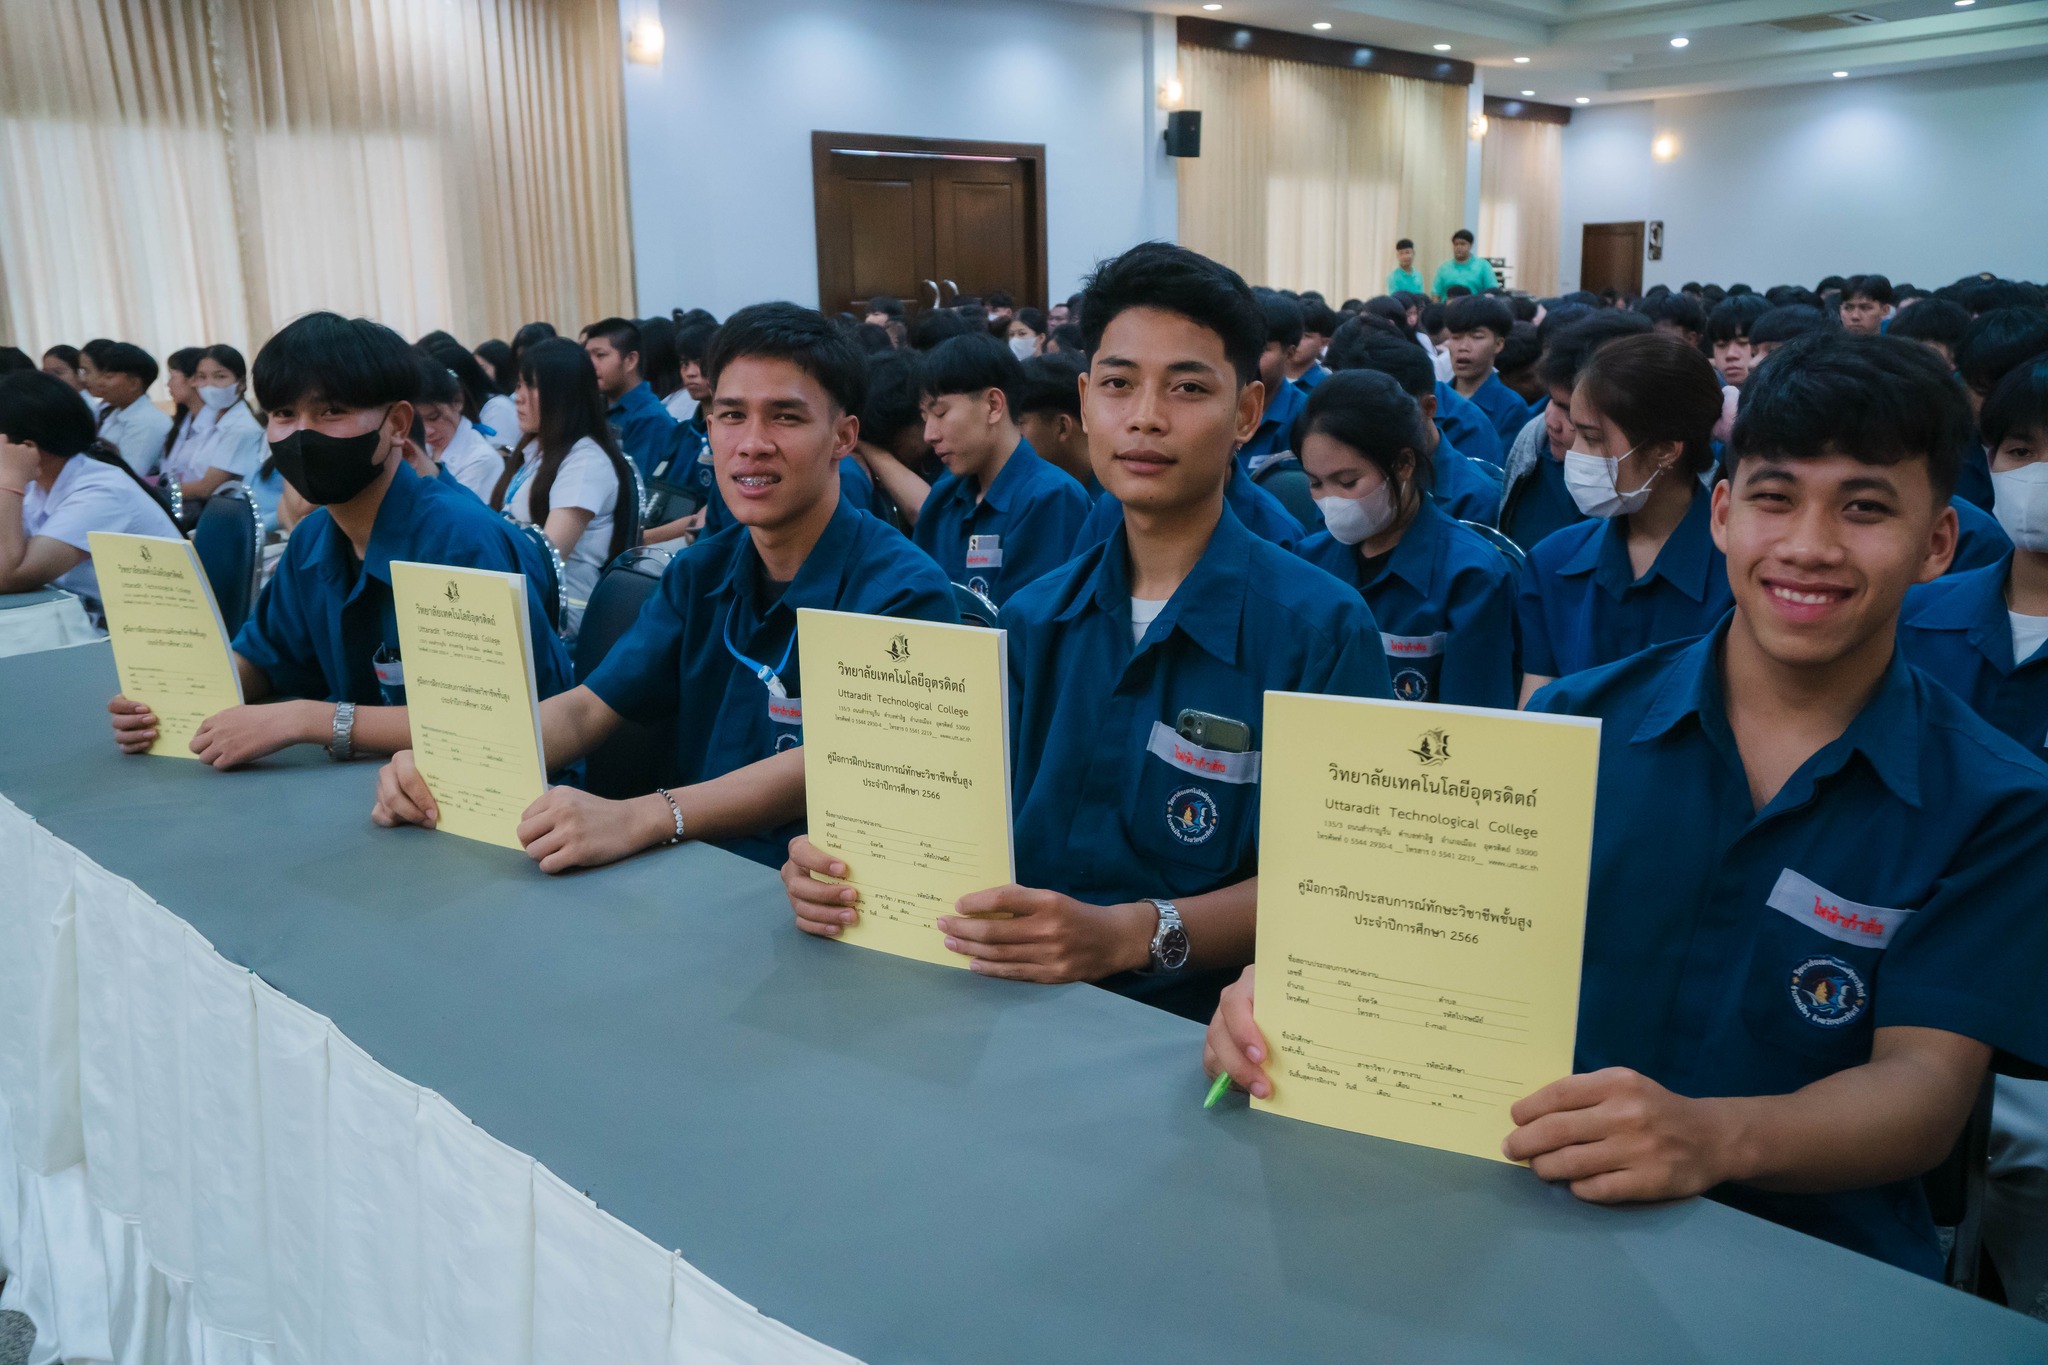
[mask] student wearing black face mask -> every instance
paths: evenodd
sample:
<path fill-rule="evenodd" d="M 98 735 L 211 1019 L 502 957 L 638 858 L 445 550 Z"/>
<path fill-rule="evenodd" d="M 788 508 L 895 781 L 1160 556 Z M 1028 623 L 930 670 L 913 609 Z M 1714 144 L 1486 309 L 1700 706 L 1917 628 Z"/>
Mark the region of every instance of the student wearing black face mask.
<path fill-rule="evenodd" d="M 253 366 L 254 391 L 268 418 L 266 437 L 277 472 L 315 510 L 297 525 L 275 575 L 232 644 L 247 704 L 222 711 L 201 724 L 190 747 L 218 769 L 236 766 L 299 743 L 320 744 L 335 758 L 392 753 L 409 746 L 409 726 L 389 567 L 394 559 L 521 573 L 515 530 L 470 494 L 440 480 L 423 479 L 406 464 L 401 442 L 413 425 L 419 378 L 417 354 L 395 332 L 368 320 L 314 312 L 291 323 L 262 347 Z M 528 580 L 536 681 L 543 698 L 569 687 L 572 668 L 559 638 L 546 628 L 545 606 Z M 116 740 L 125 753 L 145 751 L 156 735 L 156 719 L 144 705 L 117 695 L 109 704 Z"/>

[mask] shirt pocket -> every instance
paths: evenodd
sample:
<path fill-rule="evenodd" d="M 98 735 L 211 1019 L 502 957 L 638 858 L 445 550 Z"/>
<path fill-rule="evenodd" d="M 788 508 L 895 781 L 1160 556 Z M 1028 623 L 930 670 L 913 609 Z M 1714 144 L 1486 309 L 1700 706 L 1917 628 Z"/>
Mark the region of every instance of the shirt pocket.
<path fill-rule="evenodd" d="M 1854 903 L 1789 868 L 1783 870 L 1759 911 L 1759 924 L 1746 974 L 1742 1013 L 1748 1030 L 1762 1044 L 1826 1064 L 1833 1071 L 1869 1060 L 1878 977 L 1887 947 L 1913 910 Z"/>
<path fill-rule="evenodd" d="M 1449 638 L 1448 633 L 1440 631 L 1428 635 L 1404 636 L 1382 632 L 1382 642 L 1396 699 L 1411 702 L 1429 702 L 1438 699 L 1441 670 Z"/>
<path fill-rule="evenodd" d="M 1122 815 L 1131 846 L 1148 859 L 1221 875 L 1247 862 L 1255 841 L 1261 753 L 1232 753 L 1191 744 L 1161 722 L 1154 722 L 1140 762 L 1136 793 Z"/>

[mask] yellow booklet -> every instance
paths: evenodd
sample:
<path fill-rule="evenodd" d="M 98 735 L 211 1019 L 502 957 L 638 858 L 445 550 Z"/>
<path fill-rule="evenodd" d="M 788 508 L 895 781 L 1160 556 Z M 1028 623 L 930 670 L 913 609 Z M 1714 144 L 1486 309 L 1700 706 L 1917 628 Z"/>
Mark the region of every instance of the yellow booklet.
<path fill-rule="evenodd" d="M 1001 631 L 802 608 L 798 614 L 808 826 L 810 841 L 846 862 L 848 883 L 860 889 L 858 922 L 842 934 L 845 941 L 940 965 L 966 968 L 969 959 L 947 950 L 935 924 L 963 895 L 1014 880 L 1011 834 L 1006 637 Z"/>
<path fill-rule="evenodd" d="M 147 704 L 158 720 L 158 736 L 147 753 L 194 759 L 190 739 L 203 720 L 244 700 L 225 627 L 209 583 L 190 543 L 180 537 L 156 537 L 93 531 L 88 539 L 123 696 Z"/>
<path fill-rule="evenodd" d="M 1598 720 L 1440 705 L 1267 693 L 1254 1015 L 1268 1042 L 1273 1098 L 1253 1106 L 1312 1122 L 1498 1160 L 1515 1101 L 1572 1071 L 1598 759 Z"/>
<path fill-rule="evenodd" d="M 544 792 L 546 784 L 525 577 L 517 574 L 393 560 L 390 568 L 414 758 L 439 809 L 439 830 L 510 848 L 521 848 L 516 832 L 522 812 Z"/>

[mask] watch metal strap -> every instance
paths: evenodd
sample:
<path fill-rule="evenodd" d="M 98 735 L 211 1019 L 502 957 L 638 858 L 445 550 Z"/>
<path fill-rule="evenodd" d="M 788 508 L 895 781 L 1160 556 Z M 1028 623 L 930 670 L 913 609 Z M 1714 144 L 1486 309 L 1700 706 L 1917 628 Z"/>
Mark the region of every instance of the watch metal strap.
<path fill-rule="evenodd" d="M 353 727 L 356 708 L 353 702 L 344 701 L 337 704 L 332 723 L 332 730 L 328 753 L 331 758 L 337 761 L 345 761 L 353 757 Z"/>

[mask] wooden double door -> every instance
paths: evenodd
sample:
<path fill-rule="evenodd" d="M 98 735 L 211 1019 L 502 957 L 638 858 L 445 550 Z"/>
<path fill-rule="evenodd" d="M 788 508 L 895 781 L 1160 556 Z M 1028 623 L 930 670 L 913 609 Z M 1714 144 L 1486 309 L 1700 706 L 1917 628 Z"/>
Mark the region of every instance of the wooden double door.
<path fill-rule="evenodd" d="M 1587 223 L 1583 226 L 1580 288 L 1595 293 L 1611 288 L 1626 296 L 1635 297 L 1641 294 L 1646 222 Z"/>
<path fill-rule="evenodd" d="M 1020 306 L 1046 304 L 1044 147 L 1036 144 L 997 144 L 820 132 L 812 134 L 820 306 L 827 312 L 862 312 L 867 300 L 881 294 L 899 298 L 910 314 L 1003 290 Z"/>

